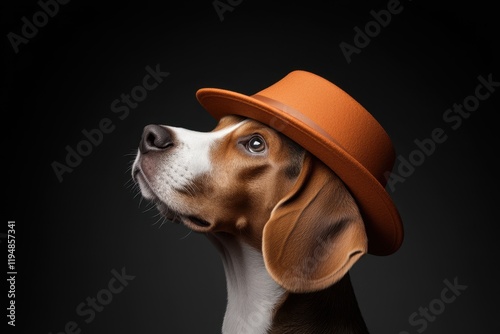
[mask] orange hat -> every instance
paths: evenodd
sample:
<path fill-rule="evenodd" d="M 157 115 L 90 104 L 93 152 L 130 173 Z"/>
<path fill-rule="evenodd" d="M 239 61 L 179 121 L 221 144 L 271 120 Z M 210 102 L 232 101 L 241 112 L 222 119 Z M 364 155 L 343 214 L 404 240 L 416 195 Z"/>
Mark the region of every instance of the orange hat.
<path fill-rule="evenodd" d="M 403 228 L 400 216 L 390 196 L 385 189 L 386 179 L 384 174 L 392 169 L 395 159 L 394 149 L 387 133 L 366 109 L 340 88 L 323 78 L 306 71 L 293 71 L 276 83 L 252 96 L 215 88 L 204 88 L 197 91 L 196 96 L 203 107 L 215 118 L 219 119 L 226 115 L 234 114 L 254 119 L 274 128 L 293 140 L 329 166 L 344 182 L 358 203 L 365 223 L 368 240 L 368 252 L 377 255 L 388 255 L 397 251 L 403 241 Z"/>

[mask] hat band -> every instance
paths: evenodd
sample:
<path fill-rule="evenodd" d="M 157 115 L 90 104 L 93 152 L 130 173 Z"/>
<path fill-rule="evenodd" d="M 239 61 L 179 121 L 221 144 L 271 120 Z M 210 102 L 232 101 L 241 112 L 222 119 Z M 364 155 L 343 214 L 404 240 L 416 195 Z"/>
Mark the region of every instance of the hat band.
<path fill-rule="evenodd" d="M 251 96 L 253 98 L 260 101 L 265 103 L 282 111 L 288 114 L 294 118 L 300 121 L 306 125 L 313 130 L 320 134 L 325 138 L 333 142 L 340 147 L 345 150 L 343 146 L 329 134 L 309 118 L 299 111 L 279 101 L 272 99 L 268 97 L 256 94 Z"/>

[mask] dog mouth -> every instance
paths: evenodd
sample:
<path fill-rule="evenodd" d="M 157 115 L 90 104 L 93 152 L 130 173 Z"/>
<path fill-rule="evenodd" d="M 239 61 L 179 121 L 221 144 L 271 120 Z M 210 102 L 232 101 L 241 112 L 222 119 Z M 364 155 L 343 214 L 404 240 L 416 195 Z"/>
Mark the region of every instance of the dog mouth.
<path fill-rule="evenodd" d="M 202 232 L 206 232 L 210 230 L 212 226 L 211 223 L 195 215 L 183 213 L 173 208 L 158 197 L 150 185 L 145 175 L 141 171 L 139 167 L 133 171 L 133 179 L 135 183 L 139 185 L 140 191 L 144 198 L 154 203 L 158 211 L 165 219 L 174 223 L 181 223 L 195 231 Z"/>
<path fill-rule="evenodd" d="M 178 212 L 174 210 L 167 205 L 163 202 L 158 199 L 155 204 L 157 209 L 163 217 L 172 222 L 177 223 L 183 223 L 188 226 L 196 226 L 202 228 L 206 228 L 212 226 L 209 222 L 198 217 L 193 215 L 185 215 Z"/>
<path fill-rule="evenodd" d="M 181 219 L 185 225 L 191 226 L 193 225 L 197 226 L 201 228 L 208 228 L 212 225 L 210 223 L 205 220 L 199 218 L 195 216 L 181 216 Z"/>

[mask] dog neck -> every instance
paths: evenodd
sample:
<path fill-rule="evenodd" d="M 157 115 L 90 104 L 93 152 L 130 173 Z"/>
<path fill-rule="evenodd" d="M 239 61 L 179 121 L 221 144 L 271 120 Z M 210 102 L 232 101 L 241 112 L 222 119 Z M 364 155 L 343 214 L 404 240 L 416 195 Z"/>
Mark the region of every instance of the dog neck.
<path fill-rule="evenodd" d="M 330 333 L 369 334 L 358 305 L 348 273 L 338 282 L 325 290 L 309 293 L 292 293 L 288 292 L 275 282 L 268 273 L 265 267 L 262 255 L 259 251 L 229 235 L 223 234 L 209 236 L 221 253 L 227 282 L 228 301 L 222 329 L 222 333 L 248 333 L 261 334 L 300 333 Z"/>
<path fill-rule="evenodd" d="M 269 275 L 265 267 L 262 254 L 244 242 L 240 242 L 233 236 L 219 233 L 211 236 L 211 240 L 215 243 L 221 254 L 226 277 L 228 296 L 228 301 L 222 329 L 222 333 L 267 333 L 271 326 L 275 307 L 279 304 L 286 292 Z"/>
<path fill-rule="evenodd" d="M 272 334 L 291 333 L 334 333 L 357 334 L 367 334 L 369 333 L 358 305 L 350 280 L 348 272 L 340 281 L 326 289 L 316 292 L 296 294 L 297 293 L 289 293 L 274 317 L 271 329 L 268 333 Z"/>

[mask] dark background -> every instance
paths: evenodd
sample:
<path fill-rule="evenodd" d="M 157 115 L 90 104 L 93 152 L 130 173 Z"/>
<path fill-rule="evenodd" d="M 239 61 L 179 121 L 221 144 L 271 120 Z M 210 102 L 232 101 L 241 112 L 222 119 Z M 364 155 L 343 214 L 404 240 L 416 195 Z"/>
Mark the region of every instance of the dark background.
<path fill-rule="evenodd" d="M 402 10 L 348 64 L 339 46 L 341 42 L 353 44 L 355 30 L 373 19 L 369 12 L 387 8 L 388 1 L 332 1 L 330 7 L 318 2 L 290 2 L 280 5 L 262 1 L 243 1 L 224 13 L 222 22 L 211 1 L 161 2 L 143 1 L 99 2 L 72 1 L 60 6 L 58 13 L 15 53 L 6 36 L 10 31 L 20 35 L 23 15 L 30 19 L 41 7 L 34 1 L 13 1 L 1 9 L 4 65 L 2 104 L 4 144 L 3 167 L 5 219 L 0 233 L 6 233 L 8 220 L 16 220 L 16 330 L 20 333 L 60 333 L 69 321 L 75 321 L 82 333 L 219 333 L 226 302 L 224 271 L 216 251 L 204 236 L 189 232 L 185 227 L 162 222 L 138 194 L 130 182 L 130 168 L 143 126 L 152 122 L 208 131 L 216 124 L 195 100 L 195 91 L 203 87 L 220 87 L 248 94 L 256 93 L 296 69 L 312 71 L 339 85 L 368 109 L 387 130 L 399 156 L 407 158 L 416 149 L 415 140 L 429 138 L 433 129 L 442 127 L 448 138 L 391 193 L 405 223 L 405 241 L 399 252 L 387 257 L 365 256 L 352 269 L 353 284 L 368 327 L 373 334 L 426 333 L 486 333 L 498 328 L 498 283 L 497 188 L 498 121 L 500 86 L 455 131 L 442 118 L 445 111 L 474 93 L 480 76 L 499 82 L 498 11 L 485 1 L 463 2 L 401 1 Z M 55 161 L 64 162 L 67 144 L 73 148 L 85 138 L 81 131 L 95 129 L 103 118 L 109 118 L 115 127 L 60 183 L 50 165 Z M 121 121 L 111 109 L 111 103 L 142 83 L 146 66 L 157 66 L 170 75 Z M 122 271 L 136 277 L 89 323 L 75 311 L 78 305 L 107 287 L 113 270 Z M 410 324 L 409 317 L 421 307 L 437 306 L 447 279 L 468 287 L 424 328 Z M 6 240 L 1 238 L 3 253 L 7 263 Z"/>

